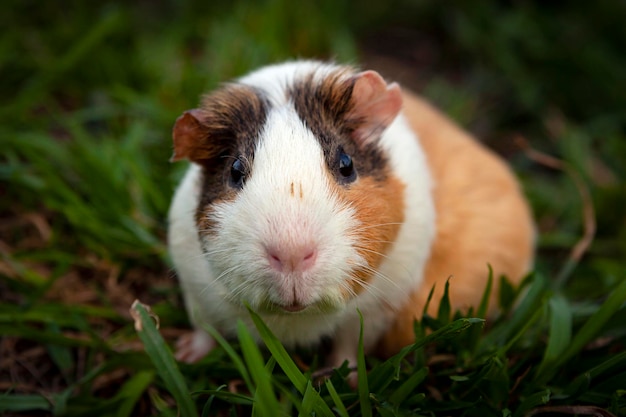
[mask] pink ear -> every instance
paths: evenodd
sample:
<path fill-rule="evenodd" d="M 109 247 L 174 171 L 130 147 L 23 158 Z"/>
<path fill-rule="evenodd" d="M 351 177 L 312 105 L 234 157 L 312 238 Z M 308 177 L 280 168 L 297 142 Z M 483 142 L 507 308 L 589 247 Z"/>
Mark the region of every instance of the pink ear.
<path fill-rule="evenodd" d="M 388 85 L 378 73 L 370 70 L 354 75 L 356 79 L 353 86 L 352 99 L 353 107 L 348 116 L 359 123 L 354 133 L 354 139 L 361 143 L 365 143 L 371 138 L 376 136 L 386 129 L 398 114 L 402 106 L 402 98 L 399 86 L 395 82 Z"/>
<path fill-rule="evenodd" d="M 205 149 L 204 145 L 208 134 L 205 128 L 200 121 L 200 110 L 196 109 L 192 109 L 183 113 L 176 121 L 172 133 L 173 137 L 174 153 L 170 160 L 171 162 L 187 159 L 194 161 L 206 159 L 210 158 L 210 149 Z"/>

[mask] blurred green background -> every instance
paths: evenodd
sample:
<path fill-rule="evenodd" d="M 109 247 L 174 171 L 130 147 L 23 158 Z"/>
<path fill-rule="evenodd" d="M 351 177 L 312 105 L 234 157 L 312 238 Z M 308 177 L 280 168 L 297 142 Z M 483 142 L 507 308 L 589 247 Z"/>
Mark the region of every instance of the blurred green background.
<path fill-rule="evenodd" d="M 155 304 L 168 325 L 185 325 L 173 272 L 169 270 L 164 245 L 165 215 L 173 189 L 186 164 L 169 164 L 172 123 L 181 112 L 196 105 L 201 94 L 256 67 L 285 59 L 304 58 L 332 59 L 373 69 L 424 95 L 513 164 L 532 203 L 540 233 L 537 269 L 549 277 L 555 277 L 583 232 L 583 200 L 573 178 L 581 178 L 593 204 L 598 228 L 594 242 L 562 289 L 575 301 L 605 296 L 626 274 L 626 3 L 622 1 L 420 1 L 322 0 L 317 2 L 280 0 L 219 2 L 165 1 L 75 1 L 6 1 L 0 14 L 0 307 L 3 355 L 66 338 L 67 327 L 96 341 L 106 337 L 129 338 L 128 308 L 135 297 Z M 56 390 L 76 382 L 76 364 L 67 351 L 51 349 L 36 357 L 37 364 L 53 363 L 37 377 L 36 389 Z M 521 136 L 530 147 L 563 160 L 569 171 L 564 173 L 531 160 L 518 144 Z M 4 364 L 0 371 L 3 390 L 16 381 L 31 385 L 33 376 Z"/>

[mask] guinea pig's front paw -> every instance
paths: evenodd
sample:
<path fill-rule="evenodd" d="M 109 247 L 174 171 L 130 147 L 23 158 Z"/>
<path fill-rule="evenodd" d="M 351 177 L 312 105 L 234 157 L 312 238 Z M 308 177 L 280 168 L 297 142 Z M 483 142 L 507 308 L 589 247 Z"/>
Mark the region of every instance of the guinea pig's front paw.
<path fill-rule="evenodd" d="M 194 331 L 186 333 L 179 338 L 176 343 L 176 347 L 175 358 L 179 361 L 190 364 L 198 361 L 208 354 L 216 345 L 214 339 L 204 331 L 199 329 L 194 330 Z"/>

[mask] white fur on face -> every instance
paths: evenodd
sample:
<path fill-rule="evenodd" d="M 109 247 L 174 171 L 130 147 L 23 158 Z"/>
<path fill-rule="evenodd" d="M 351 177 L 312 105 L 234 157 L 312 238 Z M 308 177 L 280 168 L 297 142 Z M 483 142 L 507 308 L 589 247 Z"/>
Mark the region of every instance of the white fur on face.
<path fill-rule="evenodd" d="M 324 310 L 333 310 L 345 306 L 345 295 L 351 270 L 364 262 L 353 247 L 353 232 L 358 225 L 353 216 L 353 209 L 340 203 L 336 196 L 332 194 L 330 181 L 334 181 L 328 173 L 319 143 L 291 108 L 283 107 L 271 110 L 257 146 L 248 179 L 235 200 L 216 203 L 212 215 L 215 220 L 217 233 L 204 239 L 210 261 L 224 276 L 218 279 L 230 290 L 231 300 L 239 304 L 246 301 L 254 308 L 266 308 L 273 305 L 289 305 L 295 301 Z M 317 260 L 312 268 L 300 273 L 280 273 L 270 267 L 267 252 L 268 247 L 292 247 L 306 244 L 317 249 Z"/>

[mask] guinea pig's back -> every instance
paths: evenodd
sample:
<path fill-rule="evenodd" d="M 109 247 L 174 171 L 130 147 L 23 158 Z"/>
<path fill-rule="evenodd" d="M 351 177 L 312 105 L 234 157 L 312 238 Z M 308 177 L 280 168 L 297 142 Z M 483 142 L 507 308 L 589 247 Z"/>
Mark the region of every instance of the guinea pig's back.
<path fill-rule="evenodd" d="M 511 282 L 518 284 L 532 266 L 534 242 L 534 227 L 530 210 L 516 178 L 509 168 L 501 159 L 470 136 L 428 103 L 412 94 L 403 93 L 404 104 L 403 111 L 412 129 L 416 132 L 427 159 L 434 183 L 433 194 L 436 212 L 436 234 L 422 285 L 413 293 L 409 302 L 399 311 L 396 322 L 383 339 L 381 345 L 382 353 L 392 353 L 413 341 L 413 321 L 421 315 L 431 289 L 435 284 L 435 290 L 429 309 L 429 314 L 435 314 L 442 296 L 446 280 L 450 278 L 449 294 L 453 308 L 466 309 L 471 306 L 478 306 L 488 278 L 488 263 L 493 269 L 494 283 L 490 303 L 491 312 L 497 307 L 497 284 L 501 275 L 506 275 Z"/>

